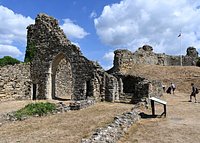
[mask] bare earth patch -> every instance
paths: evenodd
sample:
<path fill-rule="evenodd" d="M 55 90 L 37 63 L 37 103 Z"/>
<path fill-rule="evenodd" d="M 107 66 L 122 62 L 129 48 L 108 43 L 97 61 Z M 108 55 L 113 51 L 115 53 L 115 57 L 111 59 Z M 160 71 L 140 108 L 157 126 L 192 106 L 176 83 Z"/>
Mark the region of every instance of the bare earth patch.
<path fill-rule="evenodd" d="M 167 117 L 165 118 L 153 118 L 143 119 L 139 122 L 132 126 L 126 136 L 121 139 L 118 143 L 199 143 L 200 141 L 200 103 L 188 102 L 189 98 L 189 94 L 177 93 L 174 95 L 165 94 L 163 98 L 163 99 L 167 101 Z M 164 108 L 160 105 L 156 105 L 156 112 L 157 114 L 161 114 Z M 151 114 L 151 110 L 144 110 L 145 115 L 146 114 Z M 200 101 L 200 97 L 199 96 L 199 101 Z M 199 95 L 197 95 L 197 99 Z"/>
<path fill-rule="evenodd" d="M 107 103 L 98 103 L 94 105 L 82 110 L 77 111 L 73 111 L 42 117 L 34 117 L 26 120 L 3 124 L 0 128 L 0 143 L 11 142 L 16 142 L 25 143 L 29 142 L 34 143 L 38 142 L 45 143 L 76 143 L 80 142 L 81 138 L 87 137 L 93 133 L 97 128 L 102 127 L 109 123 L 113 121 L 113 118 L 117 115 L 130 110 L 134 106 L 129 104 Z"/>

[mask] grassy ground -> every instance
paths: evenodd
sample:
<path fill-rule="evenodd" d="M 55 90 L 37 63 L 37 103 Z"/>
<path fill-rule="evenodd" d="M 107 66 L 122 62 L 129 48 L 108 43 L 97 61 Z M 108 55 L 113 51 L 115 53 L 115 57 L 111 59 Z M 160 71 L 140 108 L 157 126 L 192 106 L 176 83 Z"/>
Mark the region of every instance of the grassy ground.
<path fill-rule="evenodd" d="M 126 69 L 122 69 L 122 73 L 133 75 L 141 76 L 146 78 L 149 79 L 160 80 L 166 87 L 166 88 L 171 85 L 169 84 L 172 82 L 176 84 L 177 88 L 178 91 L 183 92 L 190 92 L 191 88 L 191 83 L 194 83 L 199 89 L 200 87 L 200 67 L 188 66 L 168 66 L 150 65 L 140 65 L 134 64 L 133 67 Z"/>
<path fill-rule="evenodd" d="M 109 123 L 113 121 L 114 116 L 130 110 L 133 106 L 129 104 L 107 103 L 98 103 L 94 105 L 79 111 L 72 111 L 49 116 L 41 117 L 36 117 L 28 119 L 24 121 L 18 121 L 16 122 L 3 124 L 0 128 L 0 143 L 10 142 L 14 142 L 27 143 L 27 142 L 34 143 L 38 142 L 45 143 L 76 143 L 80 142 L 81 138 L 90 136 L 94 130 L 98 128 L 102 127 Z"/>
<path fill-rule="evenodd" d="M 199 121 L 200 117 L 200 96 L 198 100 L 199 102 L 197 103 L 192 102 L 188 102 L 189 98 L 188 94 L 181 93 L 177 93 L 174 95 L 169 95 L 165 94 L 163 98 L 163 99 L 167 101 L 167 117 L 165 118 L 150 118 L 142 119 L 142 120 L 131 127 L 128 132 L 118 143 L 199 143 L 200 141 L 200 123 Z M 156 113 L 160 115 L 163 111 L 163 107 L 160 105 L 156 105 Z M 144 114 L 151 115 L 151 110 L 144 110 Z"/>
<path fill-rule="evenodd" d="M 173 82 L 178 86 L 174 96 L 165 94 L 162 98 L 167 101 L 167 118 L 162 119 L 154 118 L 143 119 L 138 123 L 132 126 L 126 136 L 119 141 L 119 143 L 192 143 L 199 143 L 200 139 L 199 132 L 200 134 L 200 103 L 188 102 L 191 89 L 191 82 L 195 83 L 200 88 L 200 67 L 175 67 L 144 65 L 136 65 L 129 69 L 122 72 L 130 74 L 137 75 L 152 79 L 161 80 L 166 86 Z M 112 121 L 114 116 L 122 113 L 131 109 L 133 105 L 125 104 L 99 103 L 95 105 L 83 110 L 64 113 L 38 118 L 31 118 L 24 121 L 19 121 L 11 123 L 7 123 L 0 126 L 0 143 L 13 142 L 19 142 L 24 143 L 28 142 L 33 143 L 55 143 L 79 143 L 81 138 L 87 137 L 97 128 L 105 126 L 108 123 Z M 0 103 L 0 115 L 4 113 L 22 108 L 27 103 L 23 101 L 11 101 Z M 161 113 L 163 109 L 162 106 L 156 105 L 156 112 L 157 114 Z M 144 110 L 144 113 L 151 114 L 151 110 Z M 200 93 L 196 100 L 200 101 Z M 33 101 L 28 101 L 29 103 Z"/>

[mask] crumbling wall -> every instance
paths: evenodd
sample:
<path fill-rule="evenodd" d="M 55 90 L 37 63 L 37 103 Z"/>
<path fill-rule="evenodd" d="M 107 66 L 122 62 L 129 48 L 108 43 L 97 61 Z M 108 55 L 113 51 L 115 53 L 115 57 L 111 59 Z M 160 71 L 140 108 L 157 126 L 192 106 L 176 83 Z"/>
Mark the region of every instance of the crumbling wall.
<path fill-rule="evenodd" d="M 17 64 L 13 66 L 11 65 L 5 66 L 0 68 L 0 100 L 21 99 L 31 99 L 31 89 L 30 70 L 30 65 L 28 64 Z"/>
<path fill-rule="evenodd" d="M 114 63 L 113 69 L 112 67 L 111 71 L 116 71 L 125 70 L 132 67 L 132 65 L 137 64 L 147 64 L 154 65 L 173 66 L 180 66 L 182 60 L 182 65 L 185 66 L 192 66 L 196 65 L 196 62 L 198 57 L 198 53 L 194 47 L 189 47 L 187 50 L 187 54 L 184 56 L 175 56 L 163 54 L 158 54 L 153 52 L 153 48 L 151 46 L 145 45 L 144 46 L 139 48 L 138 50 L 133 53 L 131 51 L 125 50 L 117 50 L 113 53 L 115 54 L 113 65 Z"/>
<path fill-rule="evenodd" d="M 118 94 L 118 84 L 117 79 L 113 76 L 106 73 L 99 65 L 94 62 L 90 61 L 85 57 L 82 54 L 79 48 L 71 43 L 66 37 L 63 31 L 59 26 L 57 20 L 45 14 L 39 14 L 35 20 L 35 24 L 31 25 L 27 28 L 28 32 L 27 46 L 31 45 L 34 50 L 34 56 L 31 65 L 30 69 L 31 73 L 31 78 L 33 82 L 34 88 L 33 92 L 36 99 L 50 99 L 58 97 L 71 96 L 71 99 L 77 100 L 81 100 L 89 98 L 94 98 L 98 100 L 114 101 Z M 66 61 L 66 63 L 62 62 Z"/>
<path fill-rule="evenodd" d="M 136 84 L 135 89 L 134 96 L 132 98 L 131 102 L 133 103 L 144 102 L 148 102 L 148 99 L 151 97 L 158 97 L 158 98 L 162 96 L 163 95 L 163 91 L 162 84 L 160 81 L 154 80 L 150 80 L 152 81 L 145 79 L 143 80 L 142 80 Z"/>
<path fill-rule="evenodd" d="M 93 78 L 94 66 L 91 61 L 87 60 L 82 54 L 79 48 L 72 44 L 66 37 L 63 31 L 59 26 L 57 20 L 45 14 L 39 14 L 35 20 L 35 24 L 28 27 L 28 36 L 27 45 L 34 45 L 35 54 L 32 61 L 31 66 L 31 78 L 33 83 L 37 85 L 36 98 L 39 99 L 44 99 L 48 98 L 50 99 L 56 97 L 56 90 L 55 83 L 57 82 L 56 75 L 58 71 L 57 70 L 59 63 L 64 59 L 70 63 L 71 67 L 70 72 L 66 73 L 66 76 L 68 73 L 72 74 L 72 83 L 68 89 L 71 88 L 73 93 L 72 98 L 77 100 L 84 99 L 87 94 L 87 88 L 90 81 Z"/>
<path fill-rule="evenodd" d="M 113 73 L 114 76 L 117 77 L 118 81 L 118 91 L 119 101 L 125 101 L 133 103 L 144 102 L 148 102 L 148 98 L 151 97 L 158 97 L 162 96 L 163 92 L 162 85 L 160 81 L 154 80 L 150 80 L 137 76 L 128 75 L 124 75 L 120 73 Z"/>

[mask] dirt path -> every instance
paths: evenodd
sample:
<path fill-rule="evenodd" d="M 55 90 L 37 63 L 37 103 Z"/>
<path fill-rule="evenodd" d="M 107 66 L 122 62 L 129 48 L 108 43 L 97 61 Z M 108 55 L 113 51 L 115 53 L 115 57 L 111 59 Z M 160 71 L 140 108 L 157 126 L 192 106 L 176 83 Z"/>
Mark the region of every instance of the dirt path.
<path fill-rule="evenodd" d="M 167 117 L 163 119 L 164 118 L 156 118 L 143 119 L 135 125 L 131 127 L 127 135 L 118 142 L 121 143 L 199 143 L 200 141 L 200 103 L 188 102 L 189 99 L 188 94 L 178 93 L 174 94 L 176 95 L 167 95 L 167 94 L 162 98 L 167 101 Z M 157 114 L 162 113 L 163 107 L 159 105 L 156 105 L 156 112 Z M 144 113 L 149 114 L 151 114 L 150 110 L 145 110 Z M 199 101 L 200 101 L 200 97 L 199 96 Z"/>

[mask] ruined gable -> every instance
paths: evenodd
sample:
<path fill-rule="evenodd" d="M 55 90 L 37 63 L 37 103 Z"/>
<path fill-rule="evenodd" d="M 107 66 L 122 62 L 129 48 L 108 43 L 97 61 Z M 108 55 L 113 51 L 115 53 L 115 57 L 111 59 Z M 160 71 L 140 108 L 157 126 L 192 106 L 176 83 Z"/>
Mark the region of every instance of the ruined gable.
<path fill-rule="evenodd" d="M 96 99 L 110 101 L 114 101 L 118 93 L 117 83 L 117 79 L 113 76 L 108 74 L 97 64 L 89 60 L 83 56 L 79 48 L 71 43 L 66 37 L 63 31 L 59 26 L 57 20 L 45 14 L 39 14 L 35 20 L 35 24 L 29 26 L 28 28 L 27 45 L 31 45 L 34 46 L 35 51 L 33 59 L 31 63 L 31 79 L 33 83 L 33 99 L 49 99 L 64 98 L 67 96 L 75 100 L 87 99 L 88 97 L 92 97 Z"/>

